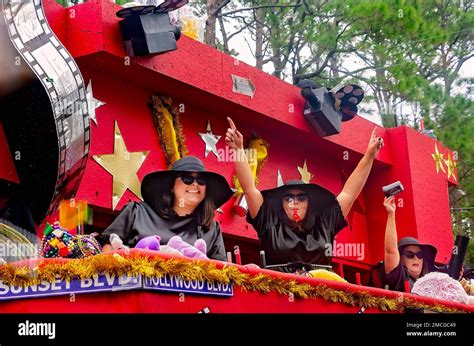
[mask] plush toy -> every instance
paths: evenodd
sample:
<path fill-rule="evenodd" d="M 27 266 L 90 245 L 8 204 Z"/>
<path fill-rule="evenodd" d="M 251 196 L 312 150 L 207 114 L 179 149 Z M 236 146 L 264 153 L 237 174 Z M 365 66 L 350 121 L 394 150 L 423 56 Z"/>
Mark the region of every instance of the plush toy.
<path fill-rule="evenodd" d="M 143 238 L 136 244 L 135 248 L 150 249 L 148 250 L 160 251 L 160 243 L 161 237 L 156 235 L 154 236 L 150 236 Z"/>
<path fill-rule="evenodd" d="M 331 280 L 339 282 L 347 282 L 347 281 L 335 273 L 324 269 L 315 269 L 317 270 L 312 270 L 308 272 L 308 276 L 312 276 L 311 277 L 324 279 Z"/>
<path fill-rule="evenodd" d="M 109 241 L 113 249 L 116 250 L 126 249 L 129 247 L 124 245 L 122 240 L 117 234 L 113 233 L 112 233 L 109 238 Z"/>
<path fill-rule="evenodd" d="M 206 254 L 207 252 L 207 247 L 205 241 L 202 239 L 197 239 L 193 246 L 182 240 L 180 236 L 173 236 L 168 242 L 168 247 L 172 248 L 179 251 L 183 255 L 190 258 L 202 259 L 206 259 L 208 258 Z"/>
<path fill-rule="evenodd" d="M 172 237 L 168 242 L 167 245 L 160 245 L 161 238 L 158 236 L 149 236 L 144 238 L 143 238 L 136 244 L 135 248 L 139 248 L 153 250 L 171 254 L 180 255 L 191 258 L 204 259 L 209 258 L 206 256 L 207 250 L 207 245 L 203 239 L 197 239 L 193 246 L 183 241 L 181 237 L 177 236 Z"/>
<path fill-rule="evenodd" d="M 432 272 L 427 274 L 416 281 L 412 289 L 411 293 L 423 296 L 468 304 L 470 299 L 459 282 L 451 278 L 448 274 L 437 272 Z"/>
<path fill-rule="evenodd" d="M 167 245 L 164 245 L 160 247 L 160 252 L 175 255 L 183 256 L 183 254 L 178 250 L 171 247 Z"/>

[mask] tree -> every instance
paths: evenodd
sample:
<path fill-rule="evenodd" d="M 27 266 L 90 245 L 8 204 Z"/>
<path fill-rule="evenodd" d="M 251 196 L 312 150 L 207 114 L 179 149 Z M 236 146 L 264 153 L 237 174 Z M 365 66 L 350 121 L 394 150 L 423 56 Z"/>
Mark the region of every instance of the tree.
<path fill-rule="evenodd" d="M 229 4 L 230 0 L 207 0 L 207 17 L 205 33 L 204 38 L 204 42 L 209 45 L 215 47 L 216 45 L 216 25 L 218 14 L 222 9 L 224 7 Z"/>

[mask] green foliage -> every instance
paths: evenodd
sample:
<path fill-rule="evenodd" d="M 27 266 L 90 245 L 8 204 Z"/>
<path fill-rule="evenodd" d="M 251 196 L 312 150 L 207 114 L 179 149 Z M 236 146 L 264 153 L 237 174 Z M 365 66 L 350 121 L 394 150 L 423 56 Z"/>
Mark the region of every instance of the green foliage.
<path fill-rule="evenodd" d="M 133 0 L 115 0 L 115 3 L 121 6 L 122 6 L 127 3 L 135 1 Z"/>
<path fill-rule="evenodd" d="M 68 7 L 68 0 L 57 0 L 55 1 L 64 7 Z"/>

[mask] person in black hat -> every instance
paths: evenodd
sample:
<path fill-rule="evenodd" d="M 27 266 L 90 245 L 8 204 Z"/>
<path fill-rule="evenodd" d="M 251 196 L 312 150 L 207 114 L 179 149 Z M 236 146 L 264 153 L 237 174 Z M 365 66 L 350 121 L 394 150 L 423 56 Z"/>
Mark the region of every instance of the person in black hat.
<path fill-rule="evenodd" d="M 399 291 L 405 291 L 405 281 L 408 281 L 410 286 L 410 292 L 417 279 L 435 270 L 435 259 L 437 250 L 434 246 L 427 244 L 421 244 L 416 238 L 410 237 L 403 238 L 397 243 L 397 233 L 395 219 L 395 213 L 396 207 L 394 197 L 392 196 L 384 199 L 384 205 L 388 213 L 385 235 L 385 248 L 382 277 L 384 284 L 389 286 L 389 289 Z"/>
<path fill-rule="evenodd" d="M 226 142 L 230 148 L 238 151 L 235 157 L 241 157 L 245 160 L 236 160 L 235 164 L 237 176 L 245 194 L 248 206 L 247 221 L 252 224 L 258 234 L 262 250 L 265 251 L 267 265 L 285 264 L 291 262 L 302 262 L 312 264 L 331 265 L 332 249 L 335 235 L 348 224 L 345 219 L 357 197 L 365 184 L 373 163 L 374 158 L 383 145 L 383 138 L 376 138 L 376 128 L 373 132 L 366 153 L 347 181 L 342 191 L 337 197 L 324 188 L 315 184 L 307 184 L 301 181 L 290 181 L 278 188 L 260 191 L 255 186 L 254 179 L 243 148 L 243 136 L 237 129 L 232 120 L 227 118 L 230 126 L 226 134 Z M 282 266 L 282 271 L 289 271 Z"/>
<path fill-rule="evenodd" d="M 120 237 L 125 245 L 132 247 L 141 239 L 148 236 L 157 235 L 161 236 L 161 243 L 166 244 L 171 237 L 178 235 L 187 243 L 192 244 L 198 239 L 205 239 L 207 246 L 207 256 L 212 259 L 227 260 L 222 236 L 219 225 L 214 219 L 215 210 L 229 200 L 233 193 L 226 179 L 217 173 L 206 171 L 202 162 L 194 156 L 188 156 L 176 161 L 170 170 L 153 172 L 145 176 L 142 182 L 141 191 L 144 202 L 132 202 L 128 204 L 114 221 L 102 234 L 109 237 L 113 232 Z M 105 245 L 104 251 L 111 250 L 110 245 Z"/>

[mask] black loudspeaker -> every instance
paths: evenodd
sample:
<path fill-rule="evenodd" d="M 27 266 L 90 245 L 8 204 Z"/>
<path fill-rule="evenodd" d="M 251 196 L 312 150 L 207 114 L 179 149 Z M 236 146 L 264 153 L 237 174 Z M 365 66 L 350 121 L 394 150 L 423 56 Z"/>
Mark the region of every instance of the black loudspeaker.
<path fill-rule="evenodd" d="M 462 235 L 457 235 L 455 239 L 455 244 L 454 244 L 448 268 L 449 268 L 449 276 L 456 280 L 460 279 L 461 270 L 463 266 L 464 261 L 468 246 L 470 237 Z"/>
<path fill-rule="evenodd" d="M 320 87 L 314 82 L 310 80 L 302 80 L 297 85 L 301 90 L 301 94 L 306 100 L 304 108 L 303 116 L 317 133 L 319 135 L 323 137 L 340 133 L 341 122 L 350 120 L 356 115 L 357 109 L 356 105 L 363 99 L 363 92 L 361 88 L 355 85 L 347 86 L 339 91 L 335 94 L 325 87 Z M 347 101 L 351 95 L 347 96 L 343 91 L 346 88 L 351 91 L 357 89 L 357 97 L 352 97 L 351 103 Z M 339 94 L 341 95 L 337 100 Z"/>
<path fill-rule="evenodd" d="M 180 38 L 181 34 L 180 28 L 172 24 L 167 12 L 154 12 L 155 7 L 151 6 L 138 6 L 121 10 L 117 12 L 117 16 L 125 19 L 119 22 L 126 51 L 128 56 L 143 56 L 153 54 L 159 54 L 175 50 L 177 49 L 176 41 Z"/>
<path fill-rule="evenodd" d="M 340 128 L 342 119 L 342 115 L 334 109 L 334 99 L 325 87 L 315 88 L 306 87 L 302 89 L 301 94 L 306 100 L 304 107 L 304 117 L 318 134 L 323 137 L 340 133 Z"/>

